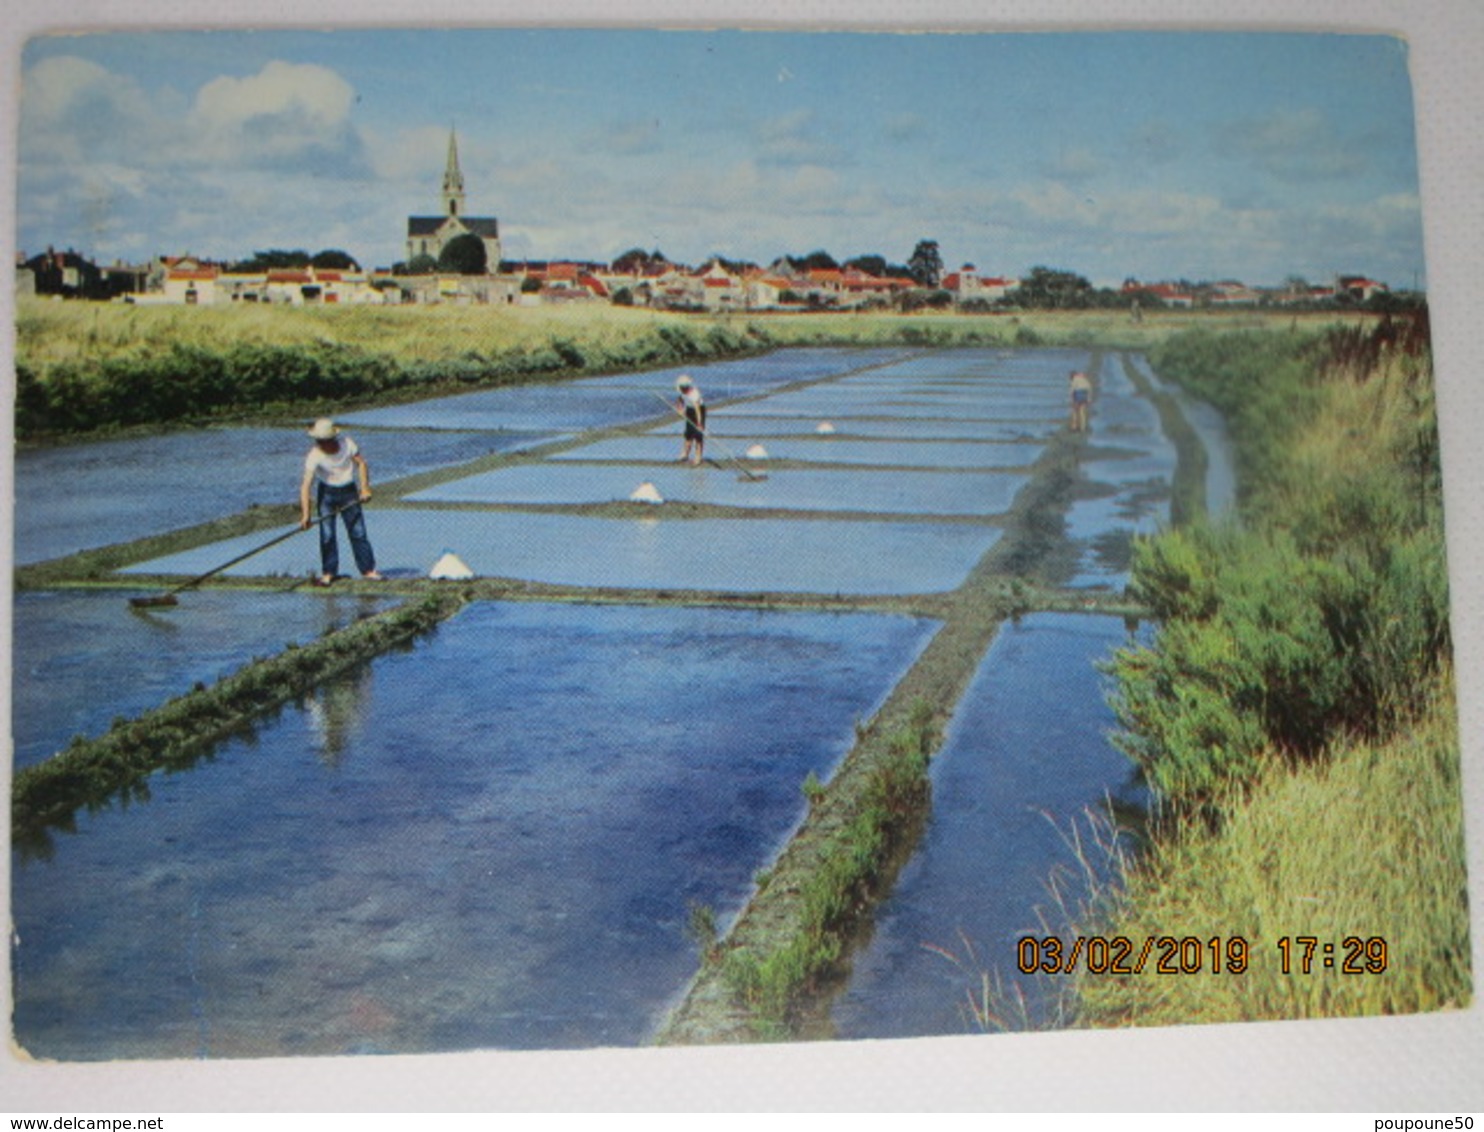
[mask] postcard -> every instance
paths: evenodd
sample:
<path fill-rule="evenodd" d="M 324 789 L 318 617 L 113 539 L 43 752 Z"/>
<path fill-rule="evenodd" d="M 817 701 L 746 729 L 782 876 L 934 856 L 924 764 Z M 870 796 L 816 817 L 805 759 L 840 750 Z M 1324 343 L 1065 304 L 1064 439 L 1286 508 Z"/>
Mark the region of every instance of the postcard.
<path fill-rule="evenodd" d="M 1040 1040 L 1125 1053 L 1131 1031 L 1186 1048 L 1277 1048 L 1355 1024 L 1403 1026 L 1478 1046 L 1467 681 L 1467 447 L 1446 362 L 1458 317 L 1420 155 L 1418 58 L 1407 28 L 1151 25 L 970 26 L 456 20 L 382 26 L 345 17 L 331 26 L 29 26 L 16 43 L 11 836 L 10 1073 L 200 1064 L 214 1073 L 320 1063 L 363 1081 L 381 1066 L 481 1064 L 505 1084 L 514 1055 L 674 1066 L 723 1046 L 744 1065 L 943 1050 L 1006 1070 Z M 1236 1078 L 1211 1103 L 1241 1107 Z"/>

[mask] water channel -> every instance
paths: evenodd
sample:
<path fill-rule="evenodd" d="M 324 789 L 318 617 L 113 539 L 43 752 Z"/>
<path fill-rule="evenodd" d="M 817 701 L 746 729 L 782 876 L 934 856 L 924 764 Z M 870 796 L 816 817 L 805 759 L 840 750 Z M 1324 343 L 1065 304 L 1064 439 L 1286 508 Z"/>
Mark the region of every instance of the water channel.
<path fill-rule="evenodd" d="M 571 602 L 474 602 L 428 636 L 272 714 L 189 769 L 151 778 L 146 800 L 81 814 L 44 855 L 12 853 L 15 1041 L 36 1057 L 78 1060 L 642 1045 L 653 1036 L 696 969 L 695 908 L 725 927 L 804 814 L 803 779 L 828 775 L 939 627 L 925 616 L 583 603 L 582 588 L 781 594 L 903 596 L 951 593 L 1004 534 L 1004 518 L 1061 422 L 1067 368 L 1089 363 L 1082 351 L 814 351 L 690 369 L 714 400 L 717 438 L 776 446 L 779 466 L 753 484 L 726 465 L 682 470 L 656 392 L 669 394 L 674 373 L 623 375 L 369 411 L 352 418 L 388 489 L 368 515 L 386 569 L 422 575 L 443 547 L 455 547 L 478 572 L 575 587 Z M 1003 627 L 957 711 L 933 769 L 933 815 L 834 1011 L 841 1038 L 965 1032 L 964 986 L 988 971 L 1013 991 L 1005 941 L 1036 924 L 1049 877 L 1069 868 L 1065 833 L 1107 798 L 1137 808 L 1127 762 L 1112 749 L 1096 662 L 1128 637 L 1117 617 L 1037 614 Z M 247 661 L 367 615 L 396 599 L 280 590 L 201 590 L 167 614 L 130 611 L 127 590 L 19 592 L 15 605 L 13 761 L 19 767 Z M 242 428 L 78 447 L 70 461 L 41 451 L 18 456 L 17 561 L 37 561 L 137 535 L 157 515 L 168 528 L 232 513 L 296 473 L 303 437 Z M 1115 356 L 1105 356 L 1078 495 L 1063 523 L 1070 553 L 1060 584 L 1115 593 L 1126 583 L 1128 541 L 1166 521 L 1174 452 Z M 571 508 L 623 497 L 642 479 L 703 512 L 589 515 Z M 187 549 L 125 570 L 189 576 L 226 560 L 262 534 Z M 245 580 L 302 575 L 314 551 L 309 539 L 290 541 L 230 573 Z M 601 427 L 605 437 L 543 456 L 531 446 Z M 401 496 L 395 477 L 438 466 L 438 484 Z M 1025 986 L 1026 1022 L 1044 1022 L 1055 1005 Z M 48 525 L 72 495 L 89 495 L 82 521 Z M 220 475 L 192 492 L 175 474 L 184 462 Z M 164 442 L 176 463 L 162 467 L 149 454 Z"/>

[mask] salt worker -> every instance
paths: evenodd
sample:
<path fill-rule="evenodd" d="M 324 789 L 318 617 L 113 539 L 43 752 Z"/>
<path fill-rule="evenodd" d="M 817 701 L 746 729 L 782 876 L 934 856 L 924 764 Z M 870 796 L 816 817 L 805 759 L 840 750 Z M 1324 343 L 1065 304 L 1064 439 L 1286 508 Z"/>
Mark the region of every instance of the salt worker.
<path fill-rule="evenodd" d="M 305 458 L 300 490 L 301 530 L 311 525 L 311 491 L 313 487 L 320 519 L 321 574 L 316 580 L 317 585 L 330 586 L 338 575 L 339 549 L 335 523 L 336 514 L 343 518 L 357 567 L 364 578 L 380 581 L 382 575 L 377 571 L 374 553 L 368 537 L 362 505 L 372 497 L 368 464 L 353 439 L 340 431 L 332 419 L 320 418 L 307 431 L 314 444 Z"/>
<path fill-rule="evenodd" d="M 1069 383 L 1071 407 L 1070 429 L 1075 432 L 1086 432 L 1088 425 L 1088 414 L 1092 393 L 1092 385 L 1086 374 L 1078 369 L 1070 373 Z"/>
<path fill-rule="evenodd" d="M 681 375 L 676 382 L 677 395 L 676 409 L 685 420 L 683 449 L 678 462 L 698 465 L 702 462 L 705 436 L 706 409 L 701 392 L 688 375 Z"/>

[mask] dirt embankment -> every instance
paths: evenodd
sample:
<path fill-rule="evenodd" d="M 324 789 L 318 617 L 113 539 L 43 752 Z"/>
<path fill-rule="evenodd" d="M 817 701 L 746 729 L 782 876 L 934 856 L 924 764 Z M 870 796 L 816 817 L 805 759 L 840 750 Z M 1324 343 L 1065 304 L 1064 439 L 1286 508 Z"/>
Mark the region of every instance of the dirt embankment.
<path fill-rule="evenodd" d="M 930 803 L 925 766 L 1003 620 L 1053 599 L 1055 590 L 1040 584 L 1065 547 L 1061 519 L 1074 493 L 1077 452 L 1086 440 L 1067 433 L 1054 438 L 1012 510 L 1005 535 L 983 558 L 960 588 L 942 599 L 936 612 L 944 624 L 874 718 L 864 727 L 827 786 L 811 792 L 808 814 L 725 937 L 704 948 L 702 966 L 686 996 L 657 1036 L 660 1044 L 738 1042 L 799 1037 L 818 993 L 839 980 L 848 966 L 851 941 L 911 853 Z M 914 790 L 898 786 L 889 802 L 882 802 L 882 782 L 902 779 L 906 767 L 918 777 Z M 839 878 L 837 892 L 820 892 L 829 877 Z"/>

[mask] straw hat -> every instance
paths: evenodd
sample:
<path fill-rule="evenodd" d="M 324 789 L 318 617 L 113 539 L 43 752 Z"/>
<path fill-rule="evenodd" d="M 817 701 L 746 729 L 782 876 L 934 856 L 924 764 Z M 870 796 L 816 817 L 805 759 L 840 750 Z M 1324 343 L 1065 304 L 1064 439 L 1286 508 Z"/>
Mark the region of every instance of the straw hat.
<path fill-rule="evenodd" d="M 676 381 L 676 386 L 677 390 L 681 390 L 691 388 L 693 384 L 689 375 L 682 374 Z"/>
<path fill-rule="evenodd" d="M 330 418 L 320 418 L 314 422 L 308 431 L 308 435 L 314 440 L 326 440 L 335 438 L 339 432 L 338 428 Z"/>

